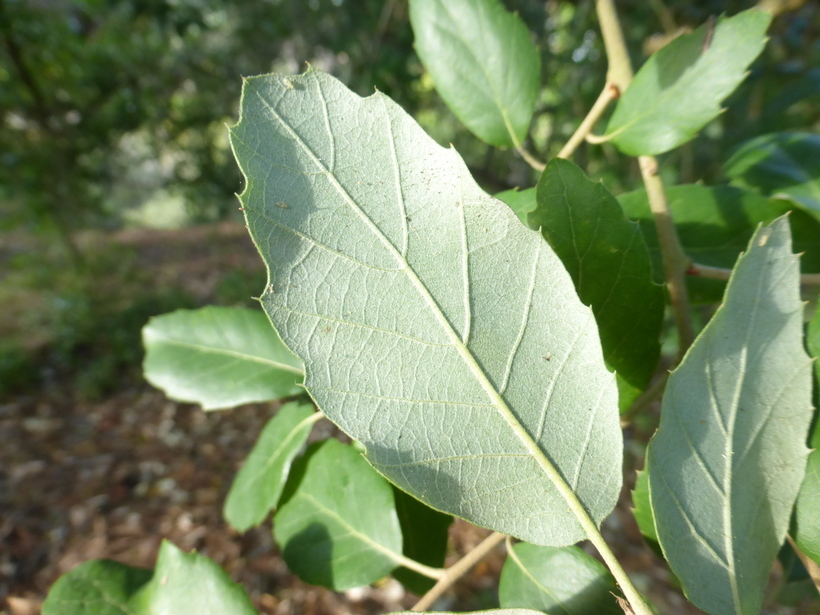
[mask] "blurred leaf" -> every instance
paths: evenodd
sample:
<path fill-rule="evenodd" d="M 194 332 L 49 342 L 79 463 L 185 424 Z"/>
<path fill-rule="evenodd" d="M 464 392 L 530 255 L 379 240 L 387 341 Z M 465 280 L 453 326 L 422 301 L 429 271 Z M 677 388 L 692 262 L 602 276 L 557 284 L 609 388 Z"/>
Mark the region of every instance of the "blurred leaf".
<path fill-rule="evenodd" d="M 618 420 L 615 378 L 604 366 L 594 316 L 578 299 L 570 277 L 541 235 L 524 227 L 508 207 L 479 189 L 455 151 L 438 147 L 400 107 L 379 93 L 362 100 L 324 72 L 312 71 L 298 77 L 265 76 L 246 80 L 241 122 L 233 129 L 232 142 L 249 187 L 241 197 L 251 233 L 267 264 L 272 282 L 286 290 L 264 293 L 263 304 L 286 344 L 306 362 L 306 388 L 323 412 L 366 449 L 370 463 L 396 485 L 432 507 L 535 543 L 572 544 L 586 535 L 560 489 L 572 488 L 596 524 L 614 508 L 621 487 L 622 435 Z M 333 145 L 355 133 L 349 149 Z"/>
<path fill-rule="evenodd" d="M 499 603 L 506 607 L 526 607 L 554 615 L 624 615 L 613 596 L 618 591 L 613 577 L 601 563 L 576 546 L 558 548 L 537 546 L 525 543 L 517 543 L 509 553 L 501 574 L 499 589 Z"/>
<path fill-rule="evenodd" d="M 60 577 L 51 588 L 42 608 L 43 615 L 87 615 L 91 613 L 98 615 L 135 615 L 129 605 L 129 600 L 138 589 L 150 581 L 153 573 L 149 570 L 131 567 L 114 561 L 102 560 L 84 562 Z"/>
<path fill-rule="evenodd" d="M 309 448 L 305 455 L 296 462 L 274 519 L 274 535 L 289 569 L 306 582 L 340 591 L 374 582 L 397 568 L 397 558 L 402 552 L 402 536 L 390 484 L 374 471 L 354 448 L 334 440 L 327 440 Z"/>
<path fill-rule="evenodd" d="M 618 102 L 605 134 L 624 153 L 635 156 L 661 154 L 689 141 L 704 126 L 721 113 L 721 102 L 729 96 L 745 78 L 747 68 L 765 47 L 765 33 L 771 19 L 770 13 L 751 8 L 731 18 L 720 17 L 712 33 L 706 23 L 692 33 L 678 37 L 649 58 L 636 75 Z"/>
<path fill-rule="evenodd" d="M 86 562 L 64 575 L 53 585 L 43 606 L 43 615 L 171 615 L 194 613 L 198 615 L 257 615 L 256 611 L 241 586 L 233 582 L 224 571 L 211 560 L 194 552 L 186 554 L 167 541 L 162 541 L 155 571 L 133 568 L 116 562 L 101 560 Z"/>
<path fill-rule="evenodd" d="M 495 198 L 505 202 L 525 225 L 529 225 L 528 218 L 529 212 L 535 211 L 536 205 L 536 187 L 522 190 L 516 189 L 507 190 L 496 194 Z"/>
<path fill-rule="evenodd" d="M 540 83 L 540 57 L 527 27 L 518 16 L 507 11 L 499 0 L 410 0 L 410 18 L 415 36 L 415 48 L 425 67 L 431 75 L 439 93 L 456 116 L 475 134 L 487 143 L 497 146 L 512 146 L 525 140 L 532 117 Z"/>
<path fill-rule="evenodd" d="M 606 362 L 629 387 L 640 393 L 647 385 L 656 367 L 660 352 L 660 336 L 664 313 L 664 299 L 661 287 L 653 283 L 650 257 L 639 226 L 626 218 L 618 202 L 600 182 L 591 182 L 577 166 L 566 160 L 554 159 L 547 166 L 537 185 L 537 207 L 529 216 L 530 226 L 540 229 L 569 272 L 581 300 L 593 310 L 598 326 Z"/>
<path fill-rule="evenodd" d="M 544 615 L 542 612 L 525 609 L 515 609 L 493 609 L 489 610 L 465 613 L 443 612 L 435 611 L 436 615 Z M 418 615 L 419 611 L 406 611 L 402 612 L 396 612 L 387 615 Z M 426 611 L 424 613 L 432 613 L 434 612 Z"/>
<path fill-rule="evenodd" d="M 633 507 L 632 511 L 642 535 L 649 544 L 654 543 L 657 545 L 658 539 L 652 512 L 649 489 L 649 476 L 646 470 L 637 472 L 636 484 L 631 493 L 632 497 Z"/>
<path fill-rule="evenodd" d="M 440 568 L 444 565 L 449 535 L 449 530 L 453 518 L 430 508 L 411 496 L 394 487 L 395 503 L 403 538 L 403 554 L 407 557 L 428 566 Z M 403 567 L 394 570 L 392 576 L 402 583 L 405 587 L 414 593 L 422 595 L 435 584 L 435 580 Z"/>
<path fill-rule="evenodd" d="M 233 582 L 223 569 L 206 557 L 195 552 L 185 553 L 165 539 L 161 545 L 153 578 L 133 596 L 130 605 L 137 614 L 154 615 L 179 615 L 185 613 L 200 615 L 258 615 L 244 590 L 239 584 Z"/>
<path fill-rule="evenodd" d="M 802 304 L 799 293 L 798 258 L 792 254 L 788 222 L 783 218 L 758 231 L 734 271 L 723 303 L 669 379 L 663 401 L 660 428 L 649 444 L 648 461 L 651 500 L 657 533 L 665 555 L 692 603 L 714 615 L 759 614 L 770 568 L 784 538 L 794 502 L 804 474 L 808 450 L 804 444 L 811 416 L 811 363 L 802 347 Z"/>
<path fill-rule="evenodd" d="M 747 142 L 738 149 L 724 166 L 725 173 L 729 176 L 733 183 L 746 188 L 756 189 L 765 194 L 793 200 L 820 221 L 820 135 L 807 133 L 787 132 L 761 136 Z"/>
<path fill-rule="evenodd" d="M 232 484 L 224 506 L 224 517 L 232 527 L 242 532 L 262 523 L 278 501 L 284 487 L 293 460 L 306 441 L 314 423 L 322 415 L 315 412 L 311 405 L 292 402 L 285 405 L 268 421 L 251 452 Z"/>
<path fill-rule="evenodd" d="M 709 187 L 698 185 L 683 185 L 667 188 L 670 209 L 683 247 L 687 255 L 700 264 L 732 269 L 740 252 L 744 250 L 759 224 L 768 224 L 778 217 L 790 211 L 789 218 L 795 251 L 803 254 L 800 262 L 802 271 L 806 273 L 820 272 L 820 224 L 809 215 L 799 210 L 791 211 L 788 203 L 769 199 L 755 193 L 728 186 Z M 652 256 L 656 281 L 663 281 L 663 270 L 656 230 L 645 191 L 640 190 L 617 197 L 628 218 L 638 221 Z M 725 287 L 725 282 L 689 276 L 687 280 L 693 301 L 701 303 L 721 301 Z"/>
<path fill-rule="evenodd" d="M 144 373 L 148 381 L 174 399 L 198 403 L 206 410 L 223 409 L 251 402 L 269 401 L 305 392 L 300 385 L 303 373 L 302 363 L 284 347 L 264 313 L 242 308 L 206 307 L 198 310 L 182 310 L 152 318 L 143 329 L 143 342 L 146 350 Z"/>

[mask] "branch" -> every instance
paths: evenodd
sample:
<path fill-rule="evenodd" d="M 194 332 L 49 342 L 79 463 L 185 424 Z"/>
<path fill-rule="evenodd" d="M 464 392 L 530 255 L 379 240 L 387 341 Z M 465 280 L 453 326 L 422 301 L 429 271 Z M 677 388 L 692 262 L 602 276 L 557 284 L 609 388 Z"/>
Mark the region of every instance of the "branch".
<path fill-rule="evenodd" d="M 444 570 L 444 574 L 434 586 L 412 607 L 411 611 L 422 611 L 428 608 L 450 587 L 471 568 L 475 565 L 505 539 L 506 535 L 494 532 L 452 566 Z"/>
<path fill-rule="evenodd" d="M 598 98 L 576 131 L 557 155 L 558 158 L 569 158 L 582 141 L 589 136 L 594 125 L 598 121 L 609 104 L 620 96 L 620 89 L 613 83 L 609 82 L 605 86 Z"/>
<path fill-rule="evenodd" d="M 691 262 L 686 272 L 687 275 L 700 277 L 708 279 L 723 280 L 729 280 L 732 272 L 731 269 L 720 268 Z M 820 274 L 802 274 L 800 277 L 800 283 L 804 285 L 820 285 Z"/>
<path fill-rule="evenodd" d="M 685 277 L 690 261 L 681 247 L 668 204 L 661 180 L 657 172 L 657 162 L 654 157 L 640 156 L 639 164 L 658 235 L 662 256 L 664 272 L 679 338 L 679 358 L 681 358 L 694 340 L 694 329 L 692 323 Z"/>

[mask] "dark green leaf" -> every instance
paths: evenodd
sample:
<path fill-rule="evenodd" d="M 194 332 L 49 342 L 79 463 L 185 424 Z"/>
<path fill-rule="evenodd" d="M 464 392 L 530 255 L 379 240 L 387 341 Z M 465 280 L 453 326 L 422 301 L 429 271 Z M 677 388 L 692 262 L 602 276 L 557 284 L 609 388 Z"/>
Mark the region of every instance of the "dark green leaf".
<path fill-rule="evenodd" d="M 536 188 L 530 188 L 525 190 L 513 189 L 504 191 L 495 195 L 496 198 L 506 203 L 514 212 L 525 225 L 529 225 L 528 216 L 530 212 L 535 210 L 536 206 Z"/>
<path fill-rule="evenodd" d="M 697 263 L 729 269 L 733 267 L 741 251 L 745 248 L 758 225 L 770 223 L 790 210 L 788 203 L 768 199 L 755 193 L 727 186 L 711 187 L 696 185 L 681 185 L 666 189 L 670 208 L 684 251 Z M 801 268 L 804 273 L 820 272 L 820 224 L 804 212 L 795 209 L 789 216 L 795 251 L 802 253 Z M 657 234 L 645 191 L 641 190 L 619 196 L 619 201 L 628 218 L 638 221 L 652 255 L 656 281 L 663 281 L 663 271 Z M 699 303 L 719 301 L 723 296 L 725 282 L 702 279 L 689 276 L 688 283 L 692 299 Z"/>
<path fill-rule="evenodd" d="M 659 340 L 664 314 L 664 299 L 661 287 L 653 282 L 649 253 L 638 225 L 626 219 L 618 202 L 601 183 L 590 181 L 578 167 L 566 160 L 556 159 L 548 164 L 537 185 L 537 208 L 529 216 L 530 225 L 541 230 L 568 270 L 581 300 L 592 308 L 597 321 L 606 362 L 618 375 L 629 389 L 640 392 L 647 386 L 656 366 L 660 352 Z"/>
<path fill-rule="evenodd" d="M 294 466 L 286 489 L 274 518 L 274 534 L 289 568 L 304 581 L 341 591 L 374 582 L 394 569 L 402 552 L 402 537 L 391 486 L 371 468 L 358 451 L 335 440 L 327 440 L 312 447 Z"/>
<path fill-rule="evenodd" d="M 314 407 L 293 402 L 282 407 L 274 417 L 270 419 L 261 433 L 254 447 L 232 485 L 224 506 L 224 518 L 236 529 L 243 532 L 263 522 L 278 501 L 288 476 L 292 461 L 306 441 L 313 424 L 322 415 L 314 412 Z"/>
<path fill-rule="evenodd" d="M 537 546 L 525 543 L 517 543 L 509 554 L 502 571 L 499 587 L 499 601 L 502 606 L 531 608 L 554 615 L 624 615 L 613 596 L 618 591 L 613 577 L 601 563 L 576 546 L 558 548 Z"/>
<path fill-rule="evenodd" d="M 724 166 L 724 170 L 734 183 L 740 186 L 759 190 L 763 193 L 793 200 L 820 221 L 820 135 L 808 133 L 786 132 L 761 136 L 751 140 L 740 147 Z"/>
<path fill-rule="evenodd" d="M 648 462 L 651 501 L 658 537 L 665 555 L 692 603 L 714 615 L 759 614 L 770 568 L 784 537 L 804 472 L 808 450 L 804 445 L 811 417 L 811 363 L 802 346 L 803 305 L 800 298 L 798 258 L 792 254 L 788 222 L 782 218 L 757 232 L 734 270 L 724 302 L 669 379 L 663 401 L 660 428 L 649 445 Z"/>
<path fill-rule="evenodd" d="M 42 608 L 43 615 L 137 615 L 141 615 L 141 611 L 134 610 L 129 604 L 132 595 L 141 587 L 151 580 L 152 571 L 133 567 L 107 560 L 98 560 L 83 563 L 59 578 L 51 588 Z"/>
<path fill-rule="evenodd" d="M 771 19 L 770 13 L 757 9 L 750 9 L 730 18 L 720 17 L 712 33 L 706 23 L 692 33 L 678 37 L 649 58 L 621 97 L 605 133 L 622 152 L 632 155 L 656 155 L 670 150 L 688 141 L 704 126 L 721 112 L 721 102 L 729 96 L 744 79 L 748 67 L 766 45 L 765 33 Z"/>
<path fill-rule="evenodd" d="M 194 552 L 186 554 L 167 541 L 162 541 L 153 578 L 134 595 L 131 601 L 135 615 L 178 615 L 182 614 L 211 615 L 258 615 L 243 588 L 232 581 L 222 568 L 208 558 Z"/>
<path fill-rule="evenodd" d="M 264 313 L 241 308 L 208 307 L 197 310 L 181 310 L 153 318 L 143 329 L 143 341 L 146 351 L 144 370 L 146 379 L 173 399 L 198 403 L 206 410 L 227 408 L 255 401 L 267 401 L 300 394 L 303 369 L 301 362 L 284 347 Z"/>
<path fill-rule="evenodd" d="M 394 487 L 395 503 L 403 538 L 403 554 L 410 559 L 432 567 L 439 568 L 443 566 L 447 549 L 449 530 L 453 518 L 430 508 L 411 496 Z M 435 584 L 435 580 L 403 567 L 393 571 L 393 576 L 412 592 L 420 595 L 426 592 Z"/>
<path fill-rule="evenodd" d="M 526 26 L 518 16 L 507 11 L 499 0 L 410 0 L 410 18 L 415 36 L 415 49 L 433 79 L 437 90 L 457 117 L 475 134 L 487 143 L 497 146 L 512 146 L 526 139 L 540 83 L 540 57 Z"/>
<path fill-rule="evenodd" d="M 575 515 L 583 514 L 565 487 L 572 488 L 596 524 L 608 515 L 617 500 L 621 485 L 622 436 L 618 420 L 615 380 L 604 364 L 594 316 L 578 299 L 569 275 L 543 238 L 520 223 L 508 206 L 480 191 L 456 152 L 436 145 L 403 110 L 381 93 L 362 100 L 329 75 L 313 70 L 298 77 L 263 76 L 246 80 L 240 122 L 232 131 L 232 145 L 248 182 L 242 198 L 249 228 L 267 264 L 271 284 L 282 291 L 264 292 L 263 304 L 286 344 L 306 362 L 306 387 L 323 412 L 366 449 L 369 462 L 399 487 L 432 507 L 532 542 L 557 546 L 574 543 L 586 535 Z"/>

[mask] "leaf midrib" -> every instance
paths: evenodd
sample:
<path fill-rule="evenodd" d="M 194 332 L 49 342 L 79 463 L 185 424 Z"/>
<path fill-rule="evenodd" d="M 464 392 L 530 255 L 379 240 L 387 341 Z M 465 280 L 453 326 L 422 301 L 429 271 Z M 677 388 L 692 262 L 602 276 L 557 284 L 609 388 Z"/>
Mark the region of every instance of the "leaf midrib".
<path fill-rule="evenodd" d="M 303 375 L 304 371 L 291 365 L 256 355 L 247 354 L 232 350 L 203 345 L 190 342 L 184 342 L 176 339 L 159 336 L 154 333 L 152 341 L 159 342 L 172 346 L 195 350 L 205 354 L 210 354 L 235 358 L 260 364 L 291 372 L 299 375 Z"/>
<path fill-rule="evenodd" d="M 488 396 L 499 413 L 568 504 L 574 515 L 588 536 L 599 533 L 597 527 L 573 490 L 546 456 L 537 443 L 517 420 L 511 410 L 481 368 L 427 289 L 405 259 L 363 210 L 309 146 L 261 94 L 257 89 L 254 92 L 263 105 L 280 124 L 327 178 L 340 195 L 357 214 L 407 273 L 408 279 L 426 303 L 476 380 Z M 385 116 L 391 128 L 391 143 L 392 141 L 392 124 L 385 110 Z M 537 254 L 541 252 L 544 246 L 538 245 Z M 317 87 L 321 92 L 321 86 L 317 81 Z M 384 106 L 384 99 L 379 99 Z M 536 237 L 541 238 L 534 230 Z"/>

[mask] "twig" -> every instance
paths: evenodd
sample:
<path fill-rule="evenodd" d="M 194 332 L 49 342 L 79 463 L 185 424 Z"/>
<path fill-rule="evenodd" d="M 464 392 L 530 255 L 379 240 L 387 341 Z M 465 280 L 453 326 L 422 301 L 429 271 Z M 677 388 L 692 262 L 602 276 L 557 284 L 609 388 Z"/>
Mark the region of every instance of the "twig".
<path fill-rule="evenodd" d="M 786 538 L 792 548 L 806 569 L 816 588 L 820 591 L 820 566 L 817 564 L 804 553 L 799 548 L 791 535 L 787 534 Z"/>
<path fill-rule="evenodd" d="M 729 280 L 732 270 L 728 269 L 710 266 L 692 262 L 686 270 L 687 275 L 700 277 L 708 279 L 723 280 Z M 800 277 L 800 283 L 804 285 L 820 285 L 820 274 L 802 274 Z"/>
<path fill-rule="evenodd" d="M 638 415 L 661 395 L 665 389 L 668 378 L 670 374 L 667 370 L 662 375 L 656 378 L 644 392 L 638 396 L 626 411 L 621 415 L 621 423 L 622 427 L 627 425 L 632 422 L 637 415 Z"/>
<path fill-rule="evenodd" d="M 444 574 L 434 586 L 412 607 L 411 611 L 422 611 L 428 608 L 456 581 L 505 539 L 506 535 L 494 532 L 452 566 L 444 570 Z"/>
<path fill-rule="evenodd" d="M 578 128 L 558 154 L 557 158 L 569 158 L 582 141 L 590 135 L 592 129 L 610 103 L 619 97 L 620 93 L 618 86 L 613 83 L 607 83 L 596 101 Z"/>
<path fill-rule="evenodd" d="M 694 340 L 694 329 L 692 323 L 685 277 L 690 261 L 681 247 L 668 204 L 661 180 L 657 172 L 657 160 L 650 156 L 640 156 L 639 164 L 658 235 L 667 286 L 678 332 L 679 342 L 679 359 L 683 355 Z"/>

